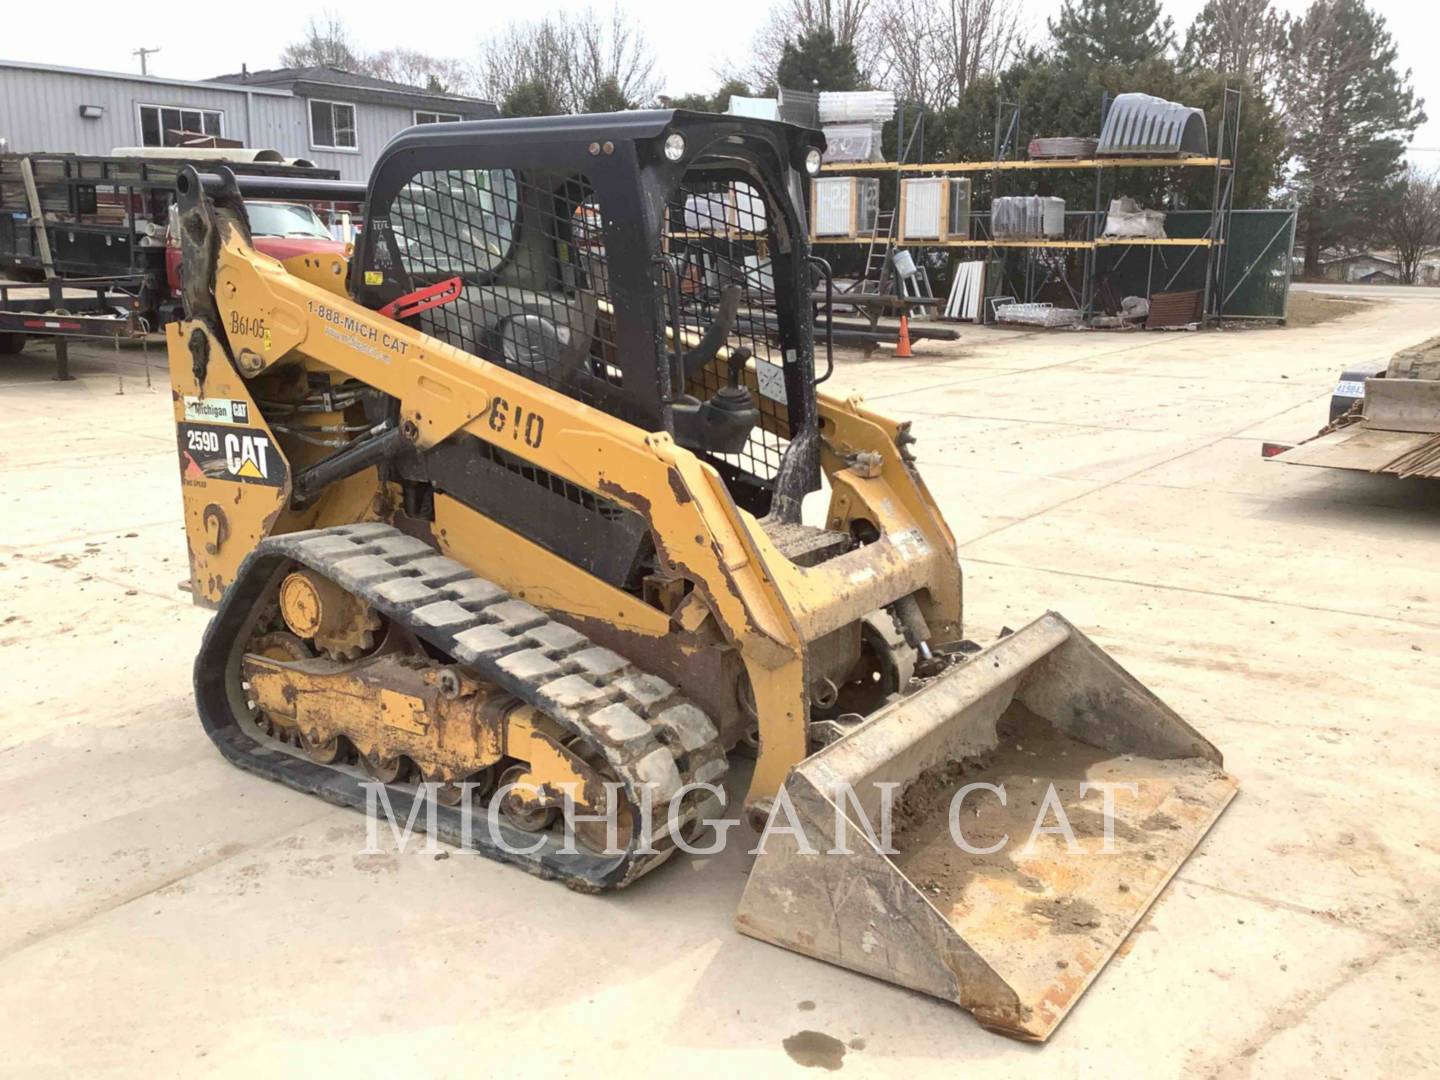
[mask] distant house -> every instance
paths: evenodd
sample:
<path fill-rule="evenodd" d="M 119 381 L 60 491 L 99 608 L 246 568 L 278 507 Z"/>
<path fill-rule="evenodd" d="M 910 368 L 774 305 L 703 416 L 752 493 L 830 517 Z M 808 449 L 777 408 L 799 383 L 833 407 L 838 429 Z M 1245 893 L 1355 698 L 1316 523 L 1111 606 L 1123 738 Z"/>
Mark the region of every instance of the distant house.
<path fill-rule="evenodd" d="M 365 180 L 385 143 L 397 132 L 414 124 L 495 117 L 499 111 L 489 102 L 466 96 L 438 93 L 332 68 L 312 67 L 236 73 L 198 82 L 0 60 L 0 144 L 9 152 L 44 151 L 104 155 L 119 147 L 179 145 L 197 135 L 248 147 L 272 149 L 292 158 L 339 170 L 344 179 Z"/>
<path fill-rule="evenodd" d="M 1322 258 L 1321 269 L 1324 276 L 1333 280 L 1351 283 L 1367 283 L 1371 284 L 1396 283 L 1400 282 L 1400 266 L 1396 258 L 1372 252 L 1362 252 L 1342 255 L 1334 254 L 1328 258 Z"/>
<path fill-rule="evenodd" d="M 1322 251 L 1321 268 L 1324 277 L 1340 282 L 1363 284 L 1403 284 L 1402 269 L 1398 258 L 1391 252 L 1366 251 L 1347 254 L 1332 250 Z M 1440 256 L 1432 256 L 1421 260 L 1417 268 L 1415 284 L 1432 286 L 1440 285 Z M 1296 273 L 1300 272 L 1301 265 L 1297 260 Z"/>

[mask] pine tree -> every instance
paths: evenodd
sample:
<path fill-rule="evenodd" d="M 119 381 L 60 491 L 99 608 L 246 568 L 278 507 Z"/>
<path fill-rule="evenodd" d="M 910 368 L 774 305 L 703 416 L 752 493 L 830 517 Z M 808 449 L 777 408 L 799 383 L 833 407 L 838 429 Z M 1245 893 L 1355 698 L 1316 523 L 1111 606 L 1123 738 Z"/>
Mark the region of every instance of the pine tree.
<path fill-rule="evenodd" d="M 586 97 L 582 104 L 582 111 L 586 113 L 600 113 L 625 111 L 635 108 L 635 104 L 626 98 L 617 80 L 613 77 L 606 77 L 599 82 Z"/>
<path fill-rule="evenodd" d="M 564 103 L 552 88 L 538 78 L 520 82 L 503 98 L 501 105 L 502 114 L 508 117 L 561 115 L 568 111 Z"/>
<path fill-rule="evenodd" d="M 1396 70 L 1397 50 L 1383 19 L 1360 0 L 1317 0 L 1291 28 L 1290 55 L 1283 92 L 1291 129 L 1290 152 L 1296 164 L 1289 183 L 1301 207 L 1300 230 L 1304 245 L 1306 275 L 1318 274 L 1322 248 L 1332 246 L 1365 247 L 1380 239 L 1387 201 L 1393 198 L 1406 144 L 1426 117 L 1410 83 L 1410 72 Z"/>
<path fill-rule="evenodd" d="M 1065 0 L 1058 20 L 1050 20 L 1048 24 L 1055 48 L 1060 58 L 1071 63 L 1138 65 L 1165 55 L 1175 44 L 1173 22 L 1169 16 L 1162 17 L 1159 0 Z"/>
<path fill-rule="evenodd" d="M 779 86 L 800 90 L 851 91 L 863 88 L 854 47 L 838 42 L 830 29 L 823 26 L 785 43 L 775 76 Z"/>
<path fill-rule="evenodd" d="M 734 78 L 730 78 L 723 82 L 715 94 L 694 93 L 678 96 L 661 96 L 659 100 L 662 107 L 705 112 L 724 113 L 728 110 L 731 97 L 737 95 L 743 97 L 751 96 L 751 91 L 745 81 Z"/>
<path fill-rule="evenodd" d="M 1209 0 L 1187 30 L 1183 56 L 1184 63 L 1192 69 L 1209 69 L 1225 76 L 1237 77 L 1262 90 L 1273 91 L 1282 75 L 1287 54 L 1291 17 L 1275 10 L 1270 0 Z"/>

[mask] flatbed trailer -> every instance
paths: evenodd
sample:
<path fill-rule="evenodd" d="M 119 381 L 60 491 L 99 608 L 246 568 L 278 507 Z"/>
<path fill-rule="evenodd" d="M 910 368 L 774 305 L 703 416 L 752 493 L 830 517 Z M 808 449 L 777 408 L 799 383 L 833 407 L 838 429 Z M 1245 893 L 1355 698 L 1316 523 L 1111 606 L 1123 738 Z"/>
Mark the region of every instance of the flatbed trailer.
<path fill-rule="evenodd" d="M 1343 372 L 1332 398 L 1329 423 L 1315 436 L 1296 445 L 1265 441 L 1261 453 L 1267 458 L 1289 464 L 1387 474 L 1403 478 L 1440 479 L 1440 336 L 1394 354 L 1387 363 Z"/>
<path fill-rule="evenodd" d="M 95 156 L 64 153 L 0 154 L 0 273 L 37 278 L 42 284 L 56 277 L 67 287 L 81 281 L 130 283 L 140 316 L 158 330 L 171 300 L 166 271 L 166 231 L 177 173 L 191 163 L 178 148 L 175 157 Z M 260 160 L 225 160 L 222 164 L 241 177 L 274 180 L 339 179 L 335 170 Z"/>
<path fill-rule="evenodd" d="M 53 338 L 56 352 L 56 379 L 63 381 L 71 379 L 68 368 L 68 339 L 102 339 L 115 340 L 143 337 L 150 327 L 139 311 L 138 295 L 139 279 L 135 277 L 72 279 L 63 283 L 41 284 L 0 281 L 0 355 L 12 355 L 22 350 L 29 337 Z"/>

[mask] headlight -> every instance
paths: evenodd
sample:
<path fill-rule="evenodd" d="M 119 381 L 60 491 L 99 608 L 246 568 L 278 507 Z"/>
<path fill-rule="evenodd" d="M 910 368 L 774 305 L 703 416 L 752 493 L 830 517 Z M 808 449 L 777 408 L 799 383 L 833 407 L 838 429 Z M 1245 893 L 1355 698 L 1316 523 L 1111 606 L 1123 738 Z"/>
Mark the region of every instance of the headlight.
<path fill-rule="evenodd" d="M 818 149 L 812 148 L 807 151 L 804 161 L 806 173 L 812 176 L 817 175 L 820 170 L 821 164 L 821 154 Z"/>
<path fill-rule="evenodd" d="M 671 133 L 666 138 L 664 144 L 664 154 L 669 161 L 677 163 L 683 159 L 686 148 L 685 140 L 680 133 Z"/>

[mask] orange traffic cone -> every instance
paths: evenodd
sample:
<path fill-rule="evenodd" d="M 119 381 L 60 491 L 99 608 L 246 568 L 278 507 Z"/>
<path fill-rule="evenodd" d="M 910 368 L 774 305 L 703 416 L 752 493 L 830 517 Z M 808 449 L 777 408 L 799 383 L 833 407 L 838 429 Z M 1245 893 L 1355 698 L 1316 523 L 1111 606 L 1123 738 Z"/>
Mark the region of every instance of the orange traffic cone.
<path fill-rule="evenodd" d="M 893 355 L 897 358 L 910 358 L 914 356 L 911 347 L 908 326 L 908 312 L 901 312 L 896 351 Z"/>

